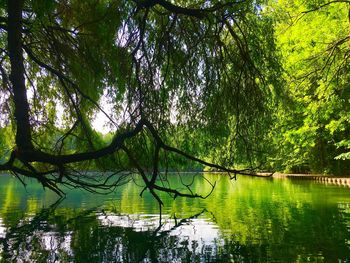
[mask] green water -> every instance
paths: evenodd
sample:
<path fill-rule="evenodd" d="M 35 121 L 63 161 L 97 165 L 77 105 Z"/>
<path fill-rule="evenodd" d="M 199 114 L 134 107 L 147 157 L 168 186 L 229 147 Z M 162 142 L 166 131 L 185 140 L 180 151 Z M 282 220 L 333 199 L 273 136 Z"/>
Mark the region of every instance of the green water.
<path fill-rule="evenodd" d="M 350 188 L 326 185 L 308 181 L 293 181 L 286 179 L 275 179 L 240 177 L 235 181 L 231 181 L 224 175 L 204 175 L 212 182 L 216 181 L 216 187 L 212 195 L 205 200 L 178 198 L 174 201 L 167 195 L 162 195 L 164 205 L 161 226 L 159 227 L 159 207 L 150 195 L 138 196 L 143 187 L 130 183 L 121 187 L 113 194 L 103 196 L 91 194 L 78 190 L 66 190 L 68 196 L 58 203 L 56 195 L 48 191 L 43 191 L 40 185 L 29 181 L 26 190 L 16 179 L 2 174 L 0 178 L 0 258 L 2 262 L 205 262 L 350 262 Z M 192 187 L 205 195 L 210 190 L 210 185 L 200 176 L 196 176 Z M 169 183 L 173 186 L 183 188 L 179 176 L 169 176 Z M 182 174 L 182 181 L 188 182 L 192 181 L 192 174 Z"/>

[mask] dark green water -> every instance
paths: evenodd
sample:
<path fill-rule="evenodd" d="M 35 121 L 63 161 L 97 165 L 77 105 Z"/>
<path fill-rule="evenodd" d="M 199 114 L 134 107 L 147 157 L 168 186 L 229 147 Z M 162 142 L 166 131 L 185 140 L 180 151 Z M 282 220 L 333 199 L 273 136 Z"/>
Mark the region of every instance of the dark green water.
<path fill-rule="evenodd" d="M 350 262 L 350 188 L 320 184 L 309 181 L 291 181 L 287 179 L 274 179 L 239 177 L 237 181 L 230 181 L 226 176 L 214 175 L 205 175 L 209 180 L 218 182 L 216 188 L 211 196 L 204 200 L 179 198 L 174 201 L 167 195 L 162 195 L 165 205 L 163 211 L 162 224 L 159 229 L 158 204 L 146 193 L 142 199 L 139 195 L 142 188 L 131 183 L 119 188 L 115 193 L 105 196 L 95 195 L 77 190 L 68 190 L 67 198 L 53 205 L 57 199 L 56 195 L 48 191 L 43 191 L 40 185 L 33 182 L 28 184 L 26 189 L 14 178 L 2 175 L 0 179 L 0 258 L 2 262 L 193 262 Z M 210 186 L 197 175 L 193 187 L 204 194 L 210 191 Z M 169 181 L 173 186 L 182 187 L 178 176 L 170 176 Z M 183 180 L 191 181 L 192 175 L 184 174 Z"/>

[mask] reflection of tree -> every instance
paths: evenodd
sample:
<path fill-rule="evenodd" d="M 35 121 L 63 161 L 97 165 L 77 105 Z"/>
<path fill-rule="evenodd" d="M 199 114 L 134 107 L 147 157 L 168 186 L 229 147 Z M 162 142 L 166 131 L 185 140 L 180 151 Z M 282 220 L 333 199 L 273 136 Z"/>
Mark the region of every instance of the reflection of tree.
<path fill-rule="evenodd" d="M 40 211 L 30 220 L 21 219 L 15 227 L 9 227 L 5 237 L 1 241 L 3 248 L 1 257 L 6 261 L 45 262 L 53 262 L 59 260 L 65 262 L 162 262 L 190 262 L 207 261 L 211 262 L 218 261 L 226 262 L 231 256 L 218 247 L 223 245 L 219 242 L 207 244 L 199 240 L 187 240 L 180 236 L 171 233 L 178 228 L 191 226 L 192 222 L 203 214 L 206 210 L 184 219 L 176 219 L 173 226 L 166 230 L 159 228 L 154 230 L 140 231 L 132 227 L 112 226 L 102 226 L 95 208 L 79 212 L 69 219 L 63 219 L 60 213 L 55 212 L 59 201 L 48 208 L 44 208 Z M 239 253 L 239 249 L 230 250 Z"/>
<path fill-rule="evenodd" d="M 215 222 L 223 231 L 227 230 L 232 234 L 225 243 L 225 250 L 231 247 L 228 243 L 233 242 L 240 245 L 241 255 L 248 255 L 249 259 L 252 255 L 267 262 L 282 260 L 290 262 L 303 261 L 308 257 L 315 261 L 323 259 L 327 262 L 336 262 L 340 259 L 345 259 L 350 247 L 346 243 L 349 231 L 346 225 L 350 218 L 345 218 L 337 203 L 329 199 L 337 195 L 345 197 L 339 193 L 340 189 L 335 189 L 334 194 L 331 190 L 326 191 L 322 186 L 306 182 L 299 182 L 284 180 L 278 180 L 272 184 L 269 180 L 257 178 L 246 178 L 243 185 L 240 180 L 232 186 L 226 180 L 218 181 L 217 186 L 220 191 L 216 191 L 208 199 L 203 201 L 208 211 L 215 211 Z M 340 201 L 347 202 L 345 199 Z"/>
<path fill-rule="evenodd" d="M 166 206 L 173 207 L 163 215 L 163 225 L 158 230 L 157 202 L 152 199 L 150 195 L 140 200 L 148 202 L 148 198 L 154 203 L 147 203 L 147 209 L 137 206 L 130 208 L 134 201 L 131 194 L 132 188 L 124 188 L 130 195 L 119 194 L 126 200 L 117 207 L 108 202 L 102 209 L 94 207 L 97 202 L 87 198 L 91 208 L 82 210 L 62 207 L 55 209 L 57 205 L 37 211 L 10 214 L 2 213 L 1 218 L 7 227 L 5 235 L 0 244 L 0 256 L 6 261 L 54 262 L 58 260 L 62 262 L 225 262 L 233 261 L 238 262 L 287 262 L 306 261 L 308 255 L 311 261 L 336 262 L 340 259 L 346 259 L 350 249 L 347 243 L 349 215 L 347 205 L 341 206 L 329 199 L 340 192 L 324 191 L 323 187 L 304 184 L 297 184 L 284 180 L 273 184 L 263 179 L 250 179 L 242 185 L 240 181 L 231 185 L 226 182 L 230 179 L 217 180 L 217 190 L 207 199 L 179 199 L 170 204 L 171 199 L 163 198 Z M 203 183 L 197 179 L 194 186 L 204 190 Z M 206 240 L 203 233 L 211 237 Z M 342 200 L 348 205 L 348 199 Z M 178 218 L 168 216 L 176 214 Z M 133 194 L 138 197 L 138 190 Z M 199 207 L 204 210 L 198 213 Z"/>
<path fill-rule="evenodd" d="M 29 243 L 24 247 L 28 248 L 28 244 L 32 251 L 34 257 L 36 254 L 41 255 L 45 255 L 39 240 L 37 235 L 38 233 L 42 234 L 51 230 L 49 225 L 46 223 L 51 215 L 63 199 L 60 199 L 57 201 L 48 208 L 44 208 L 39 212 L 27 223 L 24 217 L 19 223 L 15 226 L 9 227 L 4 238 L 0 239 L 3 247 L 3 256 L 5 259 L 10 258 L 13 260 L 17 260 L 17 257 L 23 256 L 27 257 L 29 253 L 21 253 L 23 248 L 23 240 L 26 244 L 29 240 Z"/>

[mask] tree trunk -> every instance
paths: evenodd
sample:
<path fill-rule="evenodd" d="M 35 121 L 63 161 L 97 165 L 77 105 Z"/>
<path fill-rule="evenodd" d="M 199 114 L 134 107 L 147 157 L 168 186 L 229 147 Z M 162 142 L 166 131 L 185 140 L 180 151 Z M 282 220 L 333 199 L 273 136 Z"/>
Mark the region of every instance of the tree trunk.
<path fill-rule="evenodd" d="M 8 0 L 8 48 L 11 66 L 11 70 L 10 79 L 12 84 L 13 98 L 15 108 L 14 111 L 14 115 L 17 127 L 16 136 L 16 144 L 19 150 L 22 151 L 31 150 L 33 147 L 31 140 L 31 128 L 29 120 L 29 107 L 26 90 L 25 81 L 25 72 L 23 55 L 22 44 L 22 16 L 23 0 Z"/>

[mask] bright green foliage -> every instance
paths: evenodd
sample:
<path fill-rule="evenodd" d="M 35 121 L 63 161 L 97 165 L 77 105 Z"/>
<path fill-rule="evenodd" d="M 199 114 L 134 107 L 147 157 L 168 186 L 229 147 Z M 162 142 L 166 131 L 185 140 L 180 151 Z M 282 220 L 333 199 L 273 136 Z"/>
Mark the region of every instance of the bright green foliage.
<path fill-rule="evenodd" d="M 277 121 L 272 135 L 276 144 L 277 157 L 274 164 L 281 169 L 298 172 L 307 171 L 333 173 L 346 172 L 350 162 L 336 161 L 336 159 L 349 159 L 349 154 L 345 151 L 349 148 L 348 139 L 350 128 L 349 116 L 350 112 L 349 71 L 349 46 L 350 42 L 349 33 L 350 26 L 348 18 L 348 4 L 342 3 L 335 3 L 325 4 L 329 1 L 276 1 L 267 9 L 276 21 L 276 40 L 283 58 L 282 62 L 285 71 L 283 76 L 287 83 L 285 87 L 286 93 L 289 94 L 290 102 L 279 109 L 277 113 Z"/>
<path fill-rule="evenodd" d="M 6 126 L 8 127 L 0 128 L 0 162 L 4 162 L 9 156 L 11 152 L 11 150 L 14 144 L 14 134 L 11 126 Z"/>

